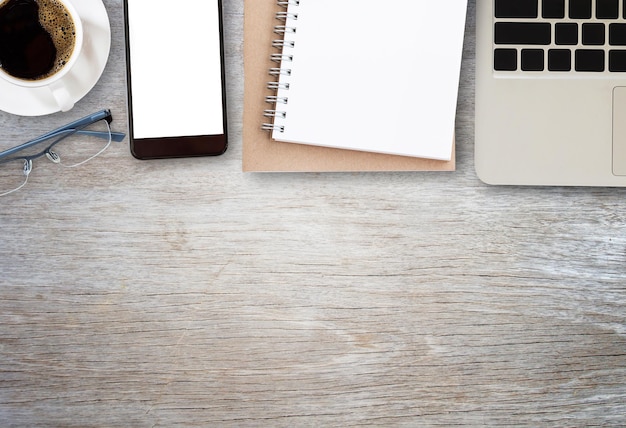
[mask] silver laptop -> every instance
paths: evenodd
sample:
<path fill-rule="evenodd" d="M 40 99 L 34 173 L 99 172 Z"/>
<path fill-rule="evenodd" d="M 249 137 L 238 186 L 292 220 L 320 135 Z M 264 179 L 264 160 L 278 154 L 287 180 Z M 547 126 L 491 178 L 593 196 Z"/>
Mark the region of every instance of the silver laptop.
<path fill-rule="evenodd" d="M 477 0 L 475 153 L 476 171 L 482 181 L 492 184 L 611 186 L 626 186 L 626 0 Z"/>

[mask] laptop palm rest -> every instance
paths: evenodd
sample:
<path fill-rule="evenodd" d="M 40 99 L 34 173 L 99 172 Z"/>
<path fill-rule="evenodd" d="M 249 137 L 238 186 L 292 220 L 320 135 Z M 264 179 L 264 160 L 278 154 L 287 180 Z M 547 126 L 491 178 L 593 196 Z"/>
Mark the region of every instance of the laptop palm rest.
<path fill-rule="evenodd" d="M 626 176 L 626 87 L 615 87 L 613 91 L 613 148 L 612 163 L 613 174 L 619 176 Z"/>

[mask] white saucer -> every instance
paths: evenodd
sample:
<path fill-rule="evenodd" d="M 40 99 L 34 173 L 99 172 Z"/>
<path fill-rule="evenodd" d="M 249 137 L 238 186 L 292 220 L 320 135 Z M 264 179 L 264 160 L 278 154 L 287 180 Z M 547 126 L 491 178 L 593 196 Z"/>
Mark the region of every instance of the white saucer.
<path fill-rule="evenodd" d="M 84 29 L 84 42 L 80 56 L 72 70 L 63 79 L 67 82 L 69 90 L 76 102 L 85 96 L 96 84 L 103 72 L 109 55 L 111 43 L 111 30 L 108 16 L 102 0 L 84 0 L 74 2 L 75 7 L 81 17 Z M 17 86 L 0 79 L 0 110 L 17 115 L 26 116 L 38 116 L 54 113 L 61 110 L 47 88 L 25 88 Z"/>

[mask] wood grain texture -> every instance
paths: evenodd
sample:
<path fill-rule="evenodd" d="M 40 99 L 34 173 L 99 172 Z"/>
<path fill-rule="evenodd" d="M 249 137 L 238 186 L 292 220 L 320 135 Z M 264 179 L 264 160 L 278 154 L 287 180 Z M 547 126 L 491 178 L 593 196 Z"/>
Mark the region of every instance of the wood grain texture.
<path fill-rule="evenodd" d="M 241 172 L 242 48 L 243 0 L 224 1 L 231 147 L 221 158 L 140 162 L 130 157 L 127 140 L 78 170 L 64 171 L 40 159 L 25 190 L 0 200 L 0 426 L 16 426 L 286 426 L 626 426 L 626 190 L 611 189 L 488 187 L 477 179 L 473 169 L 474 1 L 470 1 L 457 124 L 457 173 L 245 174 Z M 96 88 L 69 113 L 26 119 L 0 113 L 1 144 L 7 146 L 98 108 L 111 107 L 117 130 L 125 127 L 124 57 L 121 0 L 104 0 L 113 26 L 113 46 L 107 70 Z"/>

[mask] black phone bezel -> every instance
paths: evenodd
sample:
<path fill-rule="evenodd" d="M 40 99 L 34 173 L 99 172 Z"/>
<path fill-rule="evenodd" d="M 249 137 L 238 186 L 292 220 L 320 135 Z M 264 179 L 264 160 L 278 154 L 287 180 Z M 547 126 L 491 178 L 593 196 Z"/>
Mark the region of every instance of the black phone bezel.
<path fill-rule="evenodd" d="M 127 103 L 130 149 L 131 153 L 135 158 L 144 160 L 151 159 L 173 158 L 207 156 L 219 156 L 227 150 L 228 146 L 227 115 L 225 73 L 222 0 L 217 0 L 218 6 L 220 50 L 221 84 L 222 90 L 223 134 L 145 138 L 134 138 L 132 102 L 132 80 L 130 50 L 128 8 L 127 0 L 123 0 L 124 10 L 125 42 Z M 168 120 L 165 117 L 156 120 Z"/>

